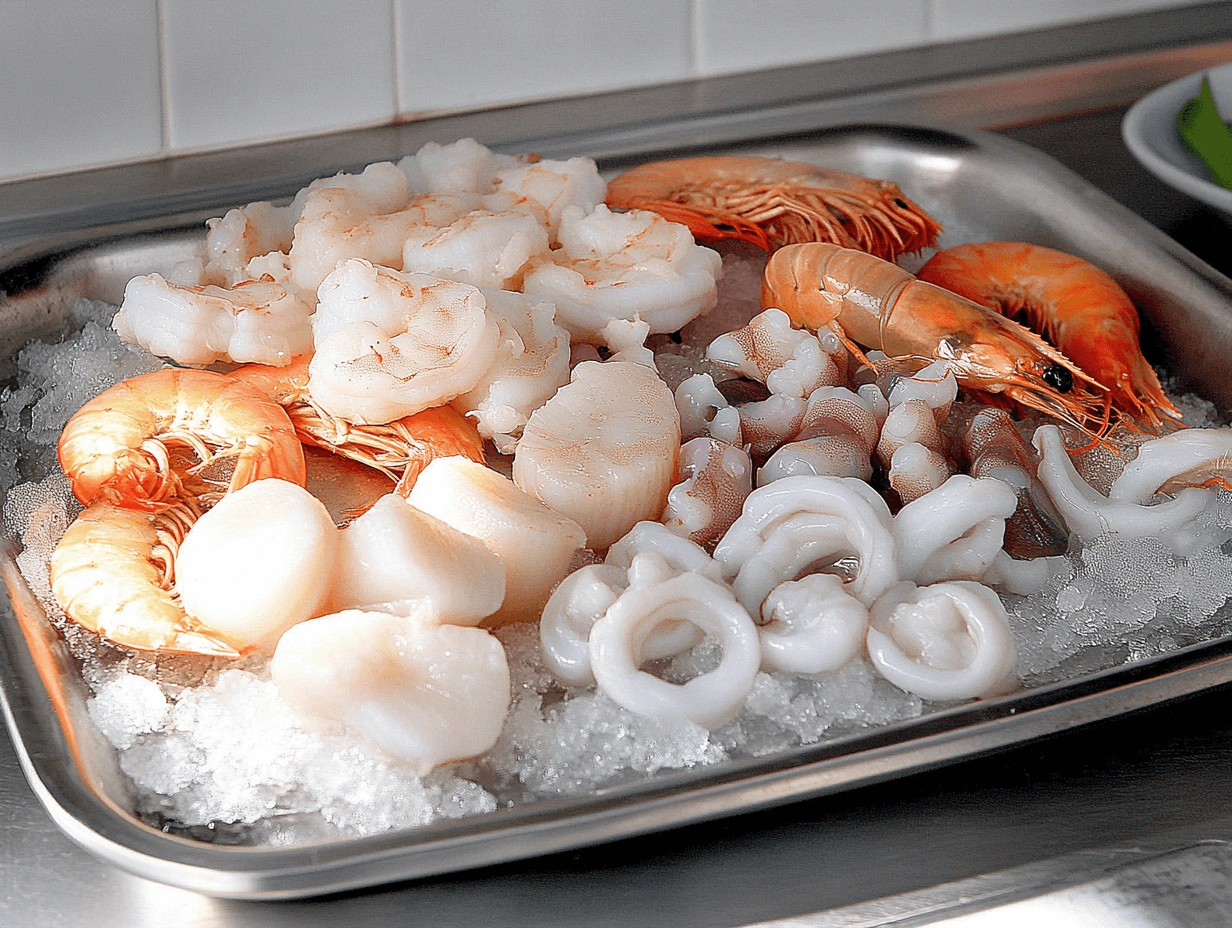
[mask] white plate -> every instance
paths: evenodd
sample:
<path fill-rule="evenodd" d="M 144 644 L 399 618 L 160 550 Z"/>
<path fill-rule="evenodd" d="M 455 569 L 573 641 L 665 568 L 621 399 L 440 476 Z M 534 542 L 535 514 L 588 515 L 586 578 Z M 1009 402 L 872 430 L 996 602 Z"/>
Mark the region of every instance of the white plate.
<path fill-rule="evenodd" d="M 1216 97 L 1222 109 L 1226 109 L 1221 91 L 1232 84 L 1232 63 L 1210 70 L 1189 75 L 1166 84 L 1139 100 L 1129 109 L 1122 123 L 1122 137 L 1132 154 L 1152 173 L 1164 182 L 1210 206 L 1232 215 L 1232 191 L 1215 184 L 1204 164 L 1184 147 L 1178 132 L 1177 122 L 1181 107 L 1199 93 L 1203 75 L 1210 73 Z"/>

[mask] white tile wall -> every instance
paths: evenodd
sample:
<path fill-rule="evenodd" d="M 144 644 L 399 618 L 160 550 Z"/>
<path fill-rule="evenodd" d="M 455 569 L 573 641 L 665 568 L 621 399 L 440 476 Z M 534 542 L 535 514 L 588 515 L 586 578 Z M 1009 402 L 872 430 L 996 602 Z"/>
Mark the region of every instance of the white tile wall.
<path fill-rule="evenodd" d="M 509 102 L 677 80 L 691 76 L 691 0 L 394 0 L 398 14 L 400 108 L 403 113 L 477 107 Z"/>
<path fill-rule="evenodd" d="M 1005 33 L 1053 25 L 1170 7 L 1193 5 L 1189 0 L 1029 0 L 933 0 L 933 38 L 941 41 Z"/>
<path fill-rule="evenodd" d="M 856 55 L 1196 2 L 1192 0 L 311 0 L 0 0 L 0 181 L 107 163 L 347 128 L 431 112 L 473 108 Z"/>
<path fill-rule="evenodd" d="M 927 39 L 927 0 L 737 0 L 698 0 L 698 72 L 705 75 L 733 72 L 886 51 L 906 46 L 924 44 Z"/>
<path fill-rule="evenodd" d="M 102 0 L 96 3 L 52 3 L 45 0 L 0 0 L 0 178 L 31 173 L 52 172 L 85 164 L 120 161 L 158 154 L 162 144 L 159 83 L 159 55 L 155 0 Z"/>
<path fill-rule="evenodd" d="M 168 145 L 174 149 L 193 149 L 231 144 L 255 139 L 308 134 L 347 126 L 388 121 L 396 114 L 393 83 L 392 11 L 388 0 L 250 0 L 238 3 L 161 0 L 168 118 Z"/>

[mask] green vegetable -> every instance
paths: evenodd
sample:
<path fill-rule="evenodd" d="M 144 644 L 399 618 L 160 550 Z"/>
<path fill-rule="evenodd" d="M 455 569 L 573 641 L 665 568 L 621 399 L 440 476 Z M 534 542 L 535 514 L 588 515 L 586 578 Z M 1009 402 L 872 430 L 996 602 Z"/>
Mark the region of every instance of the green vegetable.
<path fill-rule="evenodd" d="M 1202 160 L 1211 172 L 1213 180 L 1222 187 L 1232 189 L 1232 130 L 1222 120 L 1216 108 L 1208 78 L 1204 77 L 1199 95 L 1185 104 L 1180 113 L 1178 121 L 1180 136 L 1190 150 Z"/>

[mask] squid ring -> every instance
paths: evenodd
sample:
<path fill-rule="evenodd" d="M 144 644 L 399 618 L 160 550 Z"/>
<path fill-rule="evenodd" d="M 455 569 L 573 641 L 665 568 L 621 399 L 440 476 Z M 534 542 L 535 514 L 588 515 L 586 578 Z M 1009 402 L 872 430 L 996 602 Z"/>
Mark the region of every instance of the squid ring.
<path fill-rule="evenodd" d="M 590 635 L 590 665 L 600 691 L 633 714 L 655 718 L 691 721 L 708 729 L 718 728 L 739 713 L 749 693 L 762 658 L 757 630 L 750 616 L 723 585 L 692 571 L 664 581 L 628 589 L 594 625 Z M 722 641 L 723 657 L 718 667 L 681 685 L 672 684 L 639 669 L 647 639 L 660 624 L 685 620 Z"/>

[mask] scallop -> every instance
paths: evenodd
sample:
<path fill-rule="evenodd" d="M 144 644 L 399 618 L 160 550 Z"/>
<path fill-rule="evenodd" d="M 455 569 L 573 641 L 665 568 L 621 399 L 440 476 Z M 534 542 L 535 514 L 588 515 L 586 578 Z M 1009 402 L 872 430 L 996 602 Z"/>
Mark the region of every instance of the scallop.
<path fill-rule="evenodd" d="M 324 505 L 295 483 L 265 478 L 229 494 L 196 522 L 179 548 L 176 563 L 176 587 L 185 611 L 242 649 L 271 647 L 286 629 L 322 611 L 338 547 L 337 530 Z"/>
<path fill-rule="evenodd" d="M 513 477 L 516 484 L 554 510 L 576 521 L 585 531 L 592 549 L 605 549 L 642 520 L 657 521 L 664 510 L 675 475 L 680 439 L 679 417 L 671 391 L 652 369 L 634 362 L 582 362 L 574 369 L 571 382 L 531 415 L 514 457 Z"/>
<path fill-rule="evenodd" d="M 459 456 L 434 459 L 418 476 L 407 502 L 463 533 L 478 539 L 504 564 L 506 593 L 503 606 L 486 621 L 488 625 L 537 620 L 553 589 L 567 574 L 575 552 L 586 544 L 586 534 L 576 522 L 552 510 L 517 487 L 511 480 L 483 466 Z"/>

